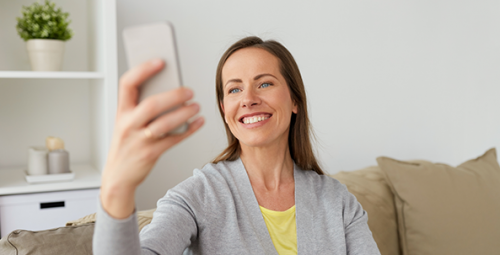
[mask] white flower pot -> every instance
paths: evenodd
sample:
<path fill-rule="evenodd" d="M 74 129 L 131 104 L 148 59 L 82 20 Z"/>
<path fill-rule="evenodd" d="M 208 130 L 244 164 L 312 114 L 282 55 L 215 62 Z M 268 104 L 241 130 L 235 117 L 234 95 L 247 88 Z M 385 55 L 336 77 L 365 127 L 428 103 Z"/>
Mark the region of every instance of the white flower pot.
<path fill-rule="evenodd" d="M 27 41 L 27 49 L 29 54 L 31 65 L 33 71 L 59 71 L 62 69 L 62 65 L 64 53 L 64 41 L 60 40 L 46 39 L 32 39 Z"/>

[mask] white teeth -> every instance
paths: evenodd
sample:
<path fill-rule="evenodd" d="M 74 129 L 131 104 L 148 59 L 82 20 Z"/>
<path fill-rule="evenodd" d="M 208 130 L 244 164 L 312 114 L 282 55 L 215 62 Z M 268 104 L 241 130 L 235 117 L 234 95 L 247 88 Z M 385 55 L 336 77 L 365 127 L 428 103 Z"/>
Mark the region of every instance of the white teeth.
<path fill-rule="evenodd" d="M 247 117 L 243 119 L 243 123 L 248 124 L 250 124 L 258 122 L 265 120 L 269 118 L 269 116 L 256 116 L 252 117 Z"/>

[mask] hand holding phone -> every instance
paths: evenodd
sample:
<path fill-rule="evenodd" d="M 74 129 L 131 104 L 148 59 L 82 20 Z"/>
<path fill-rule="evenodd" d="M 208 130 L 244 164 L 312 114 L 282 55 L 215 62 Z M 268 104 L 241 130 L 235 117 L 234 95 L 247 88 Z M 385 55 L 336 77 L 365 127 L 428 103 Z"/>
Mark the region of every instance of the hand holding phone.
<path fill-rule="evenodd" d="M 123 32 L 124 45 L 129 69 L 149 60 L 160 58 L 165 62 L 166 66 L 157 74 L 143 83 L 140 88 L 138 101 L 139 103 L 149 96 L 174 89 L 182 86 L 182 82 L 175 40 L 174 30 L 171 23 L 165 21 L 134 26 L 125 28 Z M 177 134 L 185 132 L 187 128 L 186 122 L 168 134 Z M 178 106 L 170 110 L 161 114 L 165 114 L 178 108 Z"/>
<path fill-rule="evenodd" d="M 200 111 L 198 103 L 186 104 L 193 97 L 192 90 L 179 88 L 182 85 L 172 31 L 168 24 L 157 24 L 149 27 L 135 27 L 130 30 L 124 31 L 125 47 L 130 68 L 120 79 L 118 104 L 113 135 L 102 177 L 100 196 L 103 208 L 107 212 L 113 217 L 119 219 L 127 218 L 133 213 L 135 206 L 135 192 L 137 188 L 146 178 L 162 154 L 169 149 L 194 133 L 203 125 L 204 121 L 203 117 L 199 117 L 190 123 L 188 129 L 181 134 L 171 135 L 162 138 L 158 135 L 172 130 L 191 119 Z M 171 110 L 179 105 L 178 110 L 158 118 L 167 109 Z M 137 104 L 139 91 L 141 101 L 148 97 L 143 103 Z M 164 61 L 149 61 L 160 58 Z M 160 50 L 153 50 L 156 46 Z M 186 129 L 186 125 L 180 129 Z"/>
<path fill-rule="evenodd" d="M 199 111 L 199 105 L 195 103 L 185 103 L 193 97 L 192 91 L 187 88 L 179 88 L 149 97 L 141 104 L 137 105 L 137 96 L 138 88 L 147 80 L 163 69 L 164 65 L 163 61 L 148 61 L 129 70 L 121 76 L 119 87 L 119 97 L 113 134 L 101 181 L 101 199 L 104 210 L 113 217 L 121 219 L 129 217 L 133 213 L 135 204 L 134 195 L 137 188 L 146 178 L 162 154 L 197 131 L 204 123 L 203 117 L 199 117 L 190 123 L 187 131 L 177 135 L 168 135 L 162 138 L 158 137 L 159 134 L 169 132 L 174 127 L 186 122 L 194 117 Z M 151 122 L 154 117 L 167 109 L 171 109 L 174 105 L 182 105 L 178 110 L 163 116 Z M 152 132 L 153 136 L 147 136 L 147 131 Z"/>

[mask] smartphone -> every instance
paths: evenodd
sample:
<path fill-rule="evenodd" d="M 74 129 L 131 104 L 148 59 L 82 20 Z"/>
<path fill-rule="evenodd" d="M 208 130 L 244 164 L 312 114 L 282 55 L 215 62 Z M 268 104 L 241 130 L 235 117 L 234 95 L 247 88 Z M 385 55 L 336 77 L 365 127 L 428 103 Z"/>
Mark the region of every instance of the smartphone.
<path fill-rule="evenodd" d="M 139 103 L 149 96 L 177 88 L 182 86 L 182 82 L 173 25 L 167 21 L 158 22 L 126 27 L 123 31 L 124 46 L 129 69 L 149 60 L 156 58 L 162 58 L 166 65 L 160 72 L 143 83 L 139 89 Z M 176 134 L 185 132 L 187 129 L 187 123 L 184 123 L 168 134 Z M 164 112 L 155 118 L 174 110 L 180 106 L 178 106 L 168 111 Z"/>

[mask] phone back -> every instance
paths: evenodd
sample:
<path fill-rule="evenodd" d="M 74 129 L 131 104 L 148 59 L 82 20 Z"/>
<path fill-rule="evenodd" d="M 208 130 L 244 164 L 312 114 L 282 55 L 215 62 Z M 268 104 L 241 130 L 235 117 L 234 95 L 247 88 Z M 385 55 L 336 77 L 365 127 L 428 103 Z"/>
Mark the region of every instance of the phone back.
<path fill-rule="evenodd" d="M 182 86 L 179 64 L 175 42 L 173 26 L 167 21 L 162 22 L 152 23 L 124 28 L 123 35 L 124 43 L 129 69 L 149 60 L 156 58 L 160 58 L 164 60 L 166 65 L 164 69 L 143 84 L 140 89 L 139 102 L 151 95 L 156 94 Z"/>

